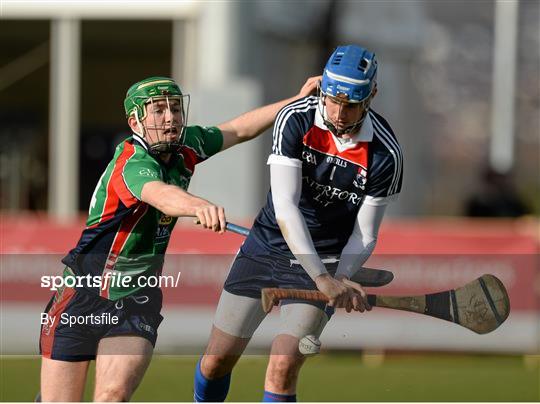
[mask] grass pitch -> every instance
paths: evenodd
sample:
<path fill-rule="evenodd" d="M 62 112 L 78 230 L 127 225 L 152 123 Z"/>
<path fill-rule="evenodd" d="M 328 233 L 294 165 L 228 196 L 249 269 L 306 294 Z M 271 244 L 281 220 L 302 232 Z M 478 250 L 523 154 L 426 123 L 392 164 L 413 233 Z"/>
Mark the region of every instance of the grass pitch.
<path fill-rule="evenodd" d="M 298 390 L 298 399 L 302 401 L 540 401 L 540 357 L 525 360 L 520 356 L 450 355 L 389 355 L 380 363 L 380 358 L 363 357 L 356 353 L 329 353 L 308 359 L 301 374 Z M 184 356 L 155 356 L 143 382 L 134 396 L 132 401 L 192 401 L 192 387 L 193 371 L 197 358 Z M 0 359 L 0 401 L 32 401 L 39 387 L 39 357 L 13 357 L 5 356 Z M 239 363 L 233 375 L 228 401 L 261 401 L 263 386 L 267 357 L 245 356 Z M 88 383 L 85 400 L 90 400 L 93 382 L 92 376 Z"/>

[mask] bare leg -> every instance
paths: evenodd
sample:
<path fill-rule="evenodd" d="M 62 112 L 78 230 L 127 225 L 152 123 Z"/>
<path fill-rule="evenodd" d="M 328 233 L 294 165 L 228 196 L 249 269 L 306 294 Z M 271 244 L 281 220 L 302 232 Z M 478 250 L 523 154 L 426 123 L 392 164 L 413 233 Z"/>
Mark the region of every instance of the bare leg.
<path fill-rule="evenodd" d="M 152 344 L 144 338 L 135 336 L 116 336 L 102 339 L 99 343 L 96 362 L 96 378 L 94 394 L 94 401 L 129 401 L 132 395 L 140 383 L 151 361 L 153 350 Z"/>
<path fill-rule="evenodd" d="M 82 401 L 88 368 L 89 361 L 76 362 L 72 362 L 49 359 L 42 357 L 41 374 L 41 401 L 45 402 L 52 401 L 70 402 L 77 401 Z"/>
<path fill-rule="evenodd" d="M 245 349 L 251 338 L 242 338 L 231 335 L 213 326 L 207 349 L 201 360 L 201 371 L 204 377 L 210 379 L 214 379 L 222 377 L 232 372 L 232 370 Z"/>
<path fill-rule="evenodd" d="M 298 342 L 301 337 L 311 334 L 320 336 L 326 324 L 328 319 L 325 313 L 320 309 L 314 306 L 302 303 L 295 303 L 282 306 L 280 311 L 282 327 L 280 334 L 274 339 L 273 343 L 265 380 L 265 390 L 272 393 L 287 395 L 292 395 L 296 394 L 296 387 L 299 373 L 302 366 L 305 361 L 305 357 L 298 351 Z"/>
<path fill-rule="evenodd" d="M 298 351 L 298 343 L 299 339 L 290 335 L 280 334 L 274 339 L 267 369 L 265 380 L 265 390 L 273 393 L 291 395 L 296 394 L 296 388 L 299 372 L 302 366 L 305 361 L 305 357 Z"/>
<path fill-rule="evenodd" d="M 204 377 L 211 380 L 222 377 L 230 373 L 245 349 L 255 331 L 266 315 L 261 306 L 259 299 L 234 295 L 224 290 L 221 295 L 216 312 L 214 323 L 206 350 L 201 360 L 201 372 Z"/>

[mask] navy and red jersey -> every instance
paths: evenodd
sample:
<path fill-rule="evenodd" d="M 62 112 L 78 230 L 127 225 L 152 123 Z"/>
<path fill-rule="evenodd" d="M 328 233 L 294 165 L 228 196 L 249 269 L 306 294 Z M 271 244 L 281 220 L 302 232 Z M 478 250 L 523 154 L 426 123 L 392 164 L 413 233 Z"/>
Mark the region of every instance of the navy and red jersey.
<path fill-rule="evenodd" d="M 287 157 L 291 163 L 302 167 L 302 187 L 299 208 L 305 220 L 313 241 L 315 248 L 319 254 L 340 254 L 351 235 L 360 206 L 364 203 L 379 204 L 397 196 L 401 189 L 403 160 L 402 152 L 396 137 L 386 120 L 370 109 L 359 132 L 348 142 L 341 141 L 328 130 L 321 116 L 318 97 L 310 96 L 291 103 L 279 112 L 274 127 L 272 153 L 269 158 L 269 164 L 278 163 L 280 158 Z M 293 257 L 282 235 L 276 220 L 272 198 L 272 189 L 267 195 L 267 202 L 256 218 L 250 235 L 270 252 Z"/>

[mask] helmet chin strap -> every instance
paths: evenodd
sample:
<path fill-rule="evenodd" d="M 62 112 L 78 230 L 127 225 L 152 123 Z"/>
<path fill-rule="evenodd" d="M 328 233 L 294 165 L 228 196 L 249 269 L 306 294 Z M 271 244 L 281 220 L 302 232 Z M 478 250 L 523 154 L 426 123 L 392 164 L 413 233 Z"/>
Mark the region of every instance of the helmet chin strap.
<path fill-rule="evenodd" d="M 334 136 L 339 137 L 343 136 L 345 134 L 349 134 L 356 133 L 361 127 L 364 121 L 367 114 L 367 107 L 364 111 L 360 119 L 354 123 L 342 129 L 338 129 L 326 116 L 326 107 L 323 99 L 322 106 L 322 111 L 320 111 L 322 119 L 324 123 L 328 129 Z M 324 94 L 323 97 L 327 97 Z"/>
<path fill-rule="evenodd" d="M 364 119 L 364 118 L 357 122 L 342 129 L 337 129 L 335 125 L 330 121 L 326 119 L 323 116 L 323 121 L 332 134 L 333 134 L 338 137 L 340 137 L 344 135 L 344 134 L 348 134 L 357 132 L 361 127 L 363 123 Z"/>
<path fill-rule="evenodd" d="M 159 141 L 149 146 L 149 151 L 153 154 L 157 155 L 162 154 L 175 153 L 179 151 L 182 145 L 180 141 L 176 140 L 177 141 L 169 142 L 163 141 Z M 179 140 L 183 134 L 184 128 L 182 128 L 180 133 Z"/>

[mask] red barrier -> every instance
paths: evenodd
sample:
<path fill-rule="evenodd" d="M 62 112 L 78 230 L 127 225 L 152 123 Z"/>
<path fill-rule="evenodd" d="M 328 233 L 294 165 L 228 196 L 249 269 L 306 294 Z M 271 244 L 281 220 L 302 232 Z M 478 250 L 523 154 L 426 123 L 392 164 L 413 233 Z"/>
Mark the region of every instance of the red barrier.
<path fill-rule="evenodd" d="M 396 274 L 395 282 L 377 292 L 392 294 L 418 294 L 460 286 L 485 273 L 495 274 L 503 281 L 509 290 L 513 310 L 538 311 L 538 300 L 535 287 L 538 292 L 539 250 L 539 221 L 512 221 L 428 219 L 416 220 L 387 221 L 382 229 L 374 256 L 368 261 L 367 265 L 392 270 Z M 45 303 L 51 292 L 39 286 L 39 273 L 58 274 L 62 267 L 59 259 L 77 243 L 83 224 L 82 220 L 68 225 L 58 224 L 42 216 L 5 216 L 0 216 L 0 252 L 2 256 L 1 301 L 29 301 Z M 166 304 L 215 305 L 229 265 L 244 238 L 231 233 L 220 235 L 184 224 L 173 233 L 163 274 L 181 273 L 179 287 L 164 288 Z"/>
<path fill-rule="evenodd" d="M 82 219 L 66 224 L 57 223 L 42 215 L 0 215 L 0 235 L 1 239 L 0 254 L 65 254 L 76 245 L 84 226 L 84 220 Z M 198 229 L 195 225 L 184 224 L 178 225 L 171 238 L 168 251 L 170 253 L 226 254 L 234 254 L 243 240 L 241 236 L 229 232 L 222 235 Z"/>

